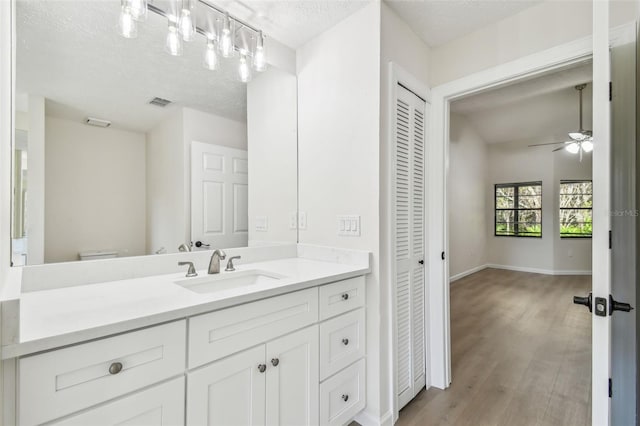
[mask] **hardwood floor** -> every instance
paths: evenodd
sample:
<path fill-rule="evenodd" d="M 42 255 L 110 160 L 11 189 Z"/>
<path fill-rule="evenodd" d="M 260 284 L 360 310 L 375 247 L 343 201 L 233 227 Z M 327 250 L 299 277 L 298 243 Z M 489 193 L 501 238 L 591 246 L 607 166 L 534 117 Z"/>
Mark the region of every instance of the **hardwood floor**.
<path fill-rule="evenodd" d="M 452 385 L 445 391 L 434 389 L 423 391 L 400 412 L 398 426 L 455 425 L 591 425 L 591 317 L 586 308 L 572 303 L 573 295 L 587 295 L 591 287 L 591 276 L 552 276 L 491 269 L 487 269 L 451 283 L 452 371 Z"/>

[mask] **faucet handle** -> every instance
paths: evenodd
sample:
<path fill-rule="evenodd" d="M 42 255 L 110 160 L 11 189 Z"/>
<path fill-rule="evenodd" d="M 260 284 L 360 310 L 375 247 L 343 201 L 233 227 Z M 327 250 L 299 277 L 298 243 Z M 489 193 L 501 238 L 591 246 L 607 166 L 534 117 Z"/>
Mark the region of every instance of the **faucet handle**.
<path fill-rule="evenodd" d="M 185 265 L 189 265 L 188 272 L 187 270 L 186 277 L 194 277 L 198 275 L 194 266 L 194 263 L 189 261 L 184 261 L 182 262 L 178 262 L 178 265 L 181 266 Z"/>
<path fill-rule="evenodd" d="M 235 268 L 233 262 L 234 259 L 241 259 L 241 256 L 232 256 L 228 261 L 226 266 L 225 271 L 235 271 Z"/>

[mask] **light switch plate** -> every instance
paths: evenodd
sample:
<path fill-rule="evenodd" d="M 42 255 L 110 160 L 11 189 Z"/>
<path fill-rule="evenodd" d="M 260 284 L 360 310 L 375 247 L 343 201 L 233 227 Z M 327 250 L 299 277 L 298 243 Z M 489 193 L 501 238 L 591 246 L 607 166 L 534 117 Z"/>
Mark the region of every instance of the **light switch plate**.
<path fill-rule="evenodd" d="M 289 216 L 289 228 L 290 230 L 294 230 L 297 229 L 298 225 L 298 220 L 297 216 L 298 216 L 297 212 L 291 212 Z"/>
<path fill-rule="evenodd" d="M 256 216 L 255 219 L 255 230 L 257 231 L 264 232 L 268 231 L 268 217 L 266 216 Z"/>
<path fill-rule="evenodd" d="M 307 226 L 307 219 L 306 212 L 299 212 L 298 219 L 298 223 L 300 231 L 301 230 L 306 230 Z"/>
<path fill-rule="evenodd" d="M 337 228 L 339 236 L 361 236 L 360 216 L 358 215 L 337 215 Z"/>

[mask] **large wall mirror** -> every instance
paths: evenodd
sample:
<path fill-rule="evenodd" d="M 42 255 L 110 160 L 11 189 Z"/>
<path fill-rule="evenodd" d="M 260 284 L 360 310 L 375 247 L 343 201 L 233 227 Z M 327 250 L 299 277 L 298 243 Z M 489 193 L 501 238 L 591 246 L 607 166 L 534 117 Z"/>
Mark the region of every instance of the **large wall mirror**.
<path fill-rule="evenodd" d="M 146 21 L 137 25 L 137 38 L 123 38 L 119 33 L 120 1 L 16 1 L 16 42 L 14 188 L 12 231 L 13 266 L 113 257 L 151 255 L 175 252 L 198 241 L 201 249 L 296 242 L 297 177 L 296 76 L 272 65 L 262 72 L 253 71 L 249 83 L 239 81 L 239 58 L 219 58 L 220 68 L 214 71 L 202 67 L 208 38 L 198 33 L 193 41 L 183 42 L 181 56 L 167 54 L 168 18 L 149 11 Z M 212 34 L 219 32 L 220 20 L 195 9 L 196 27 Z M 148 3 L 171 16 L 171 2 L 156 0 Z M 235 37 L 246 40 L 248 36 L 236 27 Z M 195 8 L 205 6 L 194 0 Z"/>

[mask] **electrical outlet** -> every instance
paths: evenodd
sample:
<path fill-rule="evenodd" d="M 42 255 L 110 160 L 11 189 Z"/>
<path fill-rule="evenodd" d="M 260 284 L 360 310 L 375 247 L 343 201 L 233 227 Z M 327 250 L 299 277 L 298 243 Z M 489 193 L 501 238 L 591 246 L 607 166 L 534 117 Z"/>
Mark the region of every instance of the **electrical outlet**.
<path fill-rule="evenodd" d="M 361 236 L 360 219 L 360 215 L 338 215 L 337 218 L 338 236 Z"/>
<path fill-rule="evenodd" d="M 299 212 L 298 219 L 298 225 L 300 230 L 306 230 L 307 226 L 307 217 L 305 212 Z"/>
<path fill-rule="evenodd" d="M 289 218 L 289 228 L 290 230 L 294 230 L 297 229 L 298 225 L 298 223 L 297 216 L 298 216 L 297 212 L 291 212 Z"/>
<path fill-rule="evenodd" d="M 266 216 L 256 216 L 255 219 L 255 230 L 260 232 L 264 232 L 268 231 L 268 217 Z"/>

